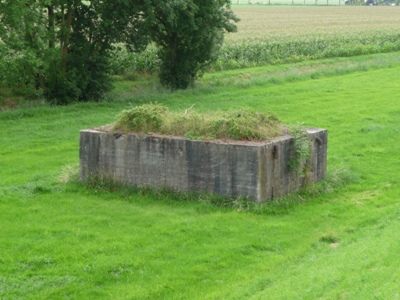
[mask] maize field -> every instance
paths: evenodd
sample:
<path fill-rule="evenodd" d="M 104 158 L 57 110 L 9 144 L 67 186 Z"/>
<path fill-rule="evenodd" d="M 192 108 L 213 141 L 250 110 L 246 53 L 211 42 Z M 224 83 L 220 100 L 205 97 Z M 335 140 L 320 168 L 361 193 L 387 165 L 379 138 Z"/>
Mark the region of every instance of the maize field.
<path fill-rule="evenodd" d="M 317 59 L 399 51 L 400 47 L 400 7 L 396 6 L 297 6 L 233 5 L 233 11 L 241 20 L 237 23 L 238 32 L 226 34 L 223 47 L 219 50 L 217 62 L 210 66 L 210 70 L 225 70 L 265 65 L 288 63 Z M 123 71 L 142 71 L 149 72 L 157 70 L 158 61 L 156 48 L 152 46 L 140 54 L 129 54 L 122 51 L 115 55 L 116 61 L 116 70 Z"/>

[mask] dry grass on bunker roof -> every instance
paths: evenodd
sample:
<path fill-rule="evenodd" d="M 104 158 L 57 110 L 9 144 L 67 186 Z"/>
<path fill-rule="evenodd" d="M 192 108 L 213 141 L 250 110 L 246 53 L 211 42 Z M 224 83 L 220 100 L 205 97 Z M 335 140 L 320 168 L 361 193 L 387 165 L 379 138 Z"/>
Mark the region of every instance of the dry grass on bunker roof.
<path fill-rule="evenodd" d="M 146 104 L 122 111 L 118 116 L 116 121 L 113 126 L 114 129 L 129 132 L 141 133 L 150 134 L 148 133 L 167 135 L 180 136 L 191 139 L 213 140 L 222 139 L 256 141 L 269 139 L 285 134 L 285 129 L 281 122 L 274 114 L 268 113 L 255 112 L 247 109 L 242 109 L 226 112 L 217 112 L 206 114 L 202 114 L 195 111 L 192 107 L 184 111 L 178 112 L 172 112 L 165 106 L 158 104 Z"/>

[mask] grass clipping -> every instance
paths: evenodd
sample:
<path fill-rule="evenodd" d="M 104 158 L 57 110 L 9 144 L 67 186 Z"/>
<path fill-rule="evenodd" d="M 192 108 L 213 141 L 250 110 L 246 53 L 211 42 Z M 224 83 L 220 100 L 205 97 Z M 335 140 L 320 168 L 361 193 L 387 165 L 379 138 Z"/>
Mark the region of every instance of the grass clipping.
<path fill-rule="evenodd" d="M 167 107 L 159 104 L 146 104 L 122 111 L 117 117 L 117 121 L 113 125 L 114 130 L 147 134 L 154 134 L 180 136 L 190 139 L 199 140 L 230 140 L 259 141 L 273 138 L 284 134 L 285 130 L 278 118 L 273 114 L 254 112 L 247 109 L 243 109 L 227 112 L 217 112 L 210 114 L 201 114 L 189 109 L 181 113 L 169 111 Z"/>

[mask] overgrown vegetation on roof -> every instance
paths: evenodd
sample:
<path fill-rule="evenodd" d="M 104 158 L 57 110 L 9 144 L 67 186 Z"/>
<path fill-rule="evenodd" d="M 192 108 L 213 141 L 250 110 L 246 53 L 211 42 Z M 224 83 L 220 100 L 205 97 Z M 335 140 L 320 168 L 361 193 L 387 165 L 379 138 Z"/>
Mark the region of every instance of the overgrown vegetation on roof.
<path fill-rule="evenodd" d="M 202 114 L 193 110 L 192 107 L 182 112 L 173 112 L 168 110 L 168 108 L 160 104 L 146 104 L 122 111 L 118 116 L 116 121 L 113 126 L 114 129 L 130 132 L 145 133 L 145 134 L 152 133 L 166 135 L 182 136 L 191 139 L 205 139 L 210 140 L 221 139 L 244 140 L 253 141 L 270 139 L 284 134 L 285 128 L 277 117 L 273 113 L 256 112 L 246 109 L 242 109 L 226 112 L 216 112 L 208 114 Z"/>

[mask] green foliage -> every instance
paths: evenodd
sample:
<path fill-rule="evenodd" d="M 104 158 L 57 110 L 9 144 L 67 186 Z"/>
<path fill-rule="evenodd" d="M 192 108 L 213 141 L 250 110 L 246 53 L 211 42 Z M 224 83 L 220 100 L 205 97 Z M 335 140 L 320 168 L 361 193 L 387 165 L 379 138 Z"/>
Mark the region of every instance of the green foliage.
<path fill-rule="evenodd" d="M 157 53 L 157 49 L 154 45 L 150 45 L 143 51 L 139 52 L 135 52 L 127 51 L 127 49 L 119 47 L 110 52 L 110 63 L 111 73 L 114 75 L 123 75 L 127 73 L 148 72 L 153 72 L 158 71 L 160 63 Z"/>
<path fill-rule="evenodd" d="M 29 97 L 34 97 L 42 95 L 39 89 L 43 65 L 43 58 L 47 56 L 46 47 L 46 36 L 47 32 L 40 12 L 41 4 L 34 2 L 30 3 L 24 0 L 17 0 L 13 1 L 0 1 L 0 74 L 0 84 L 6 85 L 12 88 L 20 94 Z"/>
<path fill-rule="evenodd" d="M 183 136 L 189 139 L 221 139 L 244 140 L 262 140 L 278 136 L 282 134 L 283 128 L 278 118 L 272 114 L 253 112 L 246 109 L 242 109 L 223 113 L 214 112 L 206 115 L 197 113 L 189 109 L 182 113 L 174 113 L 169 111 L 167 107 L 157 104 L 145 104 L 122 112 L 118 115 L 117 120 L 113 126 L 114 129 L 144 133 L 154 133 L 179 136 Z"/>
<path fill-rule="evenodd" d="M 232 31 L 236 28 L 229 22 L 237 19 L 229 8 L 230 0 L 185 1 L 181 0 L 167 1 L 156 0 L 136 1 L 117 0 L 113 1 L 72 1 L 68 0 L 48 1 L 34 1 L 16 0 L 0 2 L 0 17 L 2 21 L 0 28 L 0 52 L 3 58 L 0 64 L 0 70 L 5 70 L 0 79 L 8 85 L 20 89 L 24 88 L 31 93 L 36 90 L 53 103 L 66 104 L 75 101 L 100 100 L 111 88 L 110 75 L 131 71 L 153 71 L 159 68 L 161 83 L 174 89 L 187 87 L 201 71 L 215 59 L 216 50 L 221 44 L 224 31 Z M 141 55 L 138 55 L 149 43 L 151 38 L 159 45 L 158 54 L 153 46 Z M 127 52 L 119 50 L 111 52 L 117 43 L 126 45 Z M 158 56 L 162 62 L 159 67 Z"/>
<path fill-rule="evenodd" d="M 28 49 L 18 55 L 12 55 L 7 51 L 3 51 L 3 59 L 0 59 L 0 83 L 2 83 L 13 89 L 16 94 L 29 98 L 42 96 L 42 91 L 39 87 L 41 83 L 42 76 L 38 75 L 42 73 L 43 65 L 41 60 L 32 49 Z"/>
<path fill-rule="evenodd" d="M 38 61 L 39 66 L 29 74 L 25 73 L 28 79 L 35 78 L 34 87 L 36 91 L 42 93 L 49 103 L 59 105 L 63 105 L 78 101 L 88 101 L 101 99 L 105 93 L 111 90 L 112 86 L 110 75 L 107 53 L 102 54 L 91 51 L 86 42 L 78 50 L 75 44 L 78 40 L 74 40 L 71 44 L 68 56 L 68 62 L 65 67 L 60 59 L 57 49 L 49 49 L 46 61 Z M 32 87 L 33 83 L 27 82 L 24 86 Z M 9 74 L 19 74 L 13 69 Z M 21 59 L 22 64 L 26 63 L 26 59 Z M 86 38 L 81 37 L 82 41 Z M 13 66 L 17 66 L 14 62 Z"/>
<path fill-rule="evenodd" d="M 53 56 L 48 58 L 48 62 L 50 67 L 46 70 L 46 79 L 43 85 L 43 91 L 45 98 L 47 98 L 49 103 L 55 104 L 62 105 L 68 104 L 77 101 L 80 97 L 81 91 L 78 86 L 79 83 L 76 79 L 75 75 L 69 70 L 65 70 L 59 57 L 59 54 L 53 52 Z"/>
<path fill-rule="evenodd" d="M 230 0 L 222 0 L 218 1 L 210 0 L 156 0 L 154 7 L 153 15 L 150 19 L 150 29 L 154 40 L 159 47 L 159 57 L 161 61 L 159 74 L 160 82 L 173 90 L 186 88 L 193 83 L 194 79 L 208 66 L 217 59 L 217 50 L 222 44 L 224 32 L 231 32 L 236 30 L 236 26 L 230 21 L 239 21 L 230 9 Z"/>
<path fill-rule="evenodd" d="M 298 122 L 298 124 L 290 128 L 290 133 L 293 139 L 293 143 L 291 147 L 291 157 L 289 161 L 289 168 L 294 171 L 303 176 L 306 176 L 309 165 L 310 149 L 310 144 L 311 142 L 309 138 L 306 130 L 302 124 Z"/>
<path fill-rule="evenodd" d="M 5 72 L 0 79 L 7 85 L 19 90 L 24 88 L 30 93 L 42 93 L 52 103 L 65 104 L 75 101 L 100 100 L 111 88 L 110 74 L 112 72 L 109 59 L 109 53 L 115 42 L 129 43 L 130 49 L 137 51 L 141 50 L 149 41 L 149 37 L 143 23 L 143 18 L 137 17 L 149 8 L 147 4 L 124 0 L 108 1 L 72 1 L 68 0 L 50 1 L 36 1 L 15 0 L 0 2 L 0 17 L 2 21 L 0 28 L 1 39 L 0 50 L 3 58 L 0 66 Z"/>

